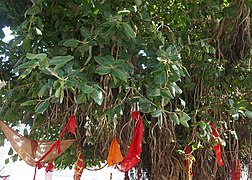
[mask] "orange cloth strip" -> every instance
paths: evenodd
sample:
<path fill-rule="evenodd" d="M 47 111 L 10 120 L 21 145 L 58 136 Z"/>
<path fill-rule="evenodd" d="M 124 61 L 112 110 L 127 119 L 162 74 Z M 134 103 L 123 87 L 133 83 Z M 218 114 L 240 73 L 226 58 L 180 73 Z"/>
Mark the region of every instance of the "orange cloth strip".
<path fill-rule="evenodd" d="M 111 144 L 107 160 L 108 164 L 108 166 L 112 166 L 119 163 L 119 162 L 123 161 L 123 156 L 122 156 L 118 142 L 116 139 L 117 138 L 114 138 Z"/>

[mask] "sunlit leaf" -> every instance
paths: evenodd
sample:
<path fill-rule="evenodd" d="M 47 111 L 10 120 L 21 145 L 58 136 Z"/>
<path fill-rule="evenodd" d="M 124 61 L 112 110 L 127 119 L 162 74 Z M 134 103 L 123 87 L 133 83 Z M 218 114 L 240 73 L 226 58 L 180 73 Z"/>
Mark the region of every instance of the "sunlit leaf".
<path fill-rule="evenodd" d="M 42 113 L 47 109 L 49 105 L 48 101 L 44 101 L 40 103 L 39 103 L 37 107 L 36 106 L 35 110 L 37 113 Z"/>
<path fill-rule="evenodd" d="M 99 105 L 101 105 L 103 101 L 103 97 L 102 92 L 98 90 L 94 90 L 91 94 L 92 99 Z"/>

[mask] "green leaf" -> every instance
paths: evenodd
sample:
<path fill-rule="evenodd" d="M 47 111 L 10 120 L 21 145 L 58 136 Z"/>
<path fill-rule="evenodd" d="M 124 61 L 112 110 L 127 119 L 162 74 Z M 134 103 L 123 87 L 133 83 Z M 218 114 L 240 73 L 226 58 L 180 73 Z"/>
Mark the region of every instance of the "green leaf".
<path fill-rule="evenodd" d="M 175 112 L 173 112 L 171 116 L 171 117 L 175 124 L 176 123 L 178 126 L 180 123 L 180 122 L 179 118 Z"/>
<path fill-rule="evenodd" d="M 82 27 L 80 29 L 81 34 L 84 38 L 88 38 L 91 39 L 91 34 L 90 30 L 86 29 L 88 28 Z"/>
<path fill-rule="evenodd" d="M 98 66 L 100 67 L 96 68 L 95 73 L 99 74 L 100 75 L 104 75 L 112 73 L 111 72 L 111 67 L 107 66 Z"/>
<path fill-rule="evenodd" d="M 60 97 L 60 103 L 62 103 L 64 98 L 64 90 L 65 89 L 61 88 Z"/>
<path fill-rule="evenodd" d="M 105 38 L 115 33 L 116 29 L 116 28 L 113 24 L 112 27 L 111 25 L 105 33 L 103 33 L 103 37 Z"/>
<path fill-rule="evenodd" d="M 119 79 L 125 82 L 127 82 L 128 77 L 128 73 L 122 68 L 118 67 L 119 68 L 112 68 L 111 73 L 113 75 Z"/>
<path fill-rule="evenodd" d="M 158 117 L 162 116 L 162 112 L 159 110 L 155 110 L 157 111 L 154 111 L 151 113 L 152 117 Z"/>
<path fill-rule="evenodd" d="M 185 107 L 186 105 L 186 103 L 183 99 L 179 98 L 182 106 Z"/>
<path fill-rule="evenodd" d="M 18 154 L 14 154 L 12 157 L 12 161 L 14 162 L 18 160 Z"/>
<path fill-rule="evenodd" d="M 60 97 L 62 89 L 62 86 L 60 86 L 55 92 L 55 97 L 58 97 L 56 98 Z"/>
<path fill-rule="evenodd" d="M 27 59 L 34 60 L 35 59 L 42 60 L 46 58 L 47 58 L 47 54 L 43 53 L 34 54 L 30 53 L 27 53 L 26 56 Z"/>
<path fill-rule="evenodd" d="M 252 112 L 247 110 L 244 112 L 247 118 L 252 119 Z"/>
<path fill-rule="evenodd" d="M 80 44 L 79 51 L 82 53 L 87 52 L 89 49 L 89 45 L 87 44 L 82 44 L 81 46 Z"/>
<path fill-rule="evenodd" d="M 23 79 L 32 72 L 32 68 L 30 68 L 26 69 L 20 76 L 19 79 Z"/>
<path fill-rule="evenodd" d="M 219 139 L 221 146 L 225 147 L 226 145 L 226 144 L 225 140 L 224 140 L 220 138 Z"/>
<path fill-rule="evenodd" d="M 79 44 L 77 40 L 75 39 L 69 39 L 67 40 L 62 44 L 67 47 L 76 48 L 78 45 Z"/>
<path fill-rule="evenodd" d="M 26 129 L 24 129 L 23 134 L 24 136 L 28 136 L 29 134 L 28 135 L 28 130 Z"/>
<path fill-rule="evenodd" d="M 8 155 L 13 155 L 13 149 L 11 147 L 8 152 Z"/>
<path fill-rule="evenodd" d="M 138 7 L 142 5 L 142 0 L 134 0 L 135 3 Z"/>
<path fill-rule="evenodd" d="M 29 106 L 37 104 L 37 101 L 35 100 L 31 100 L 24 102 L 19 105 L 21 106 Z"/>
<path fill-rule="evenodd" d="M 236 107 L 241 110 L 245 109 L 248 105 L 249 104 L 247 100 L 242 100 L 238 102 L 237 101 Z"/>
<path fill-rule="evenodd" d="M 207 126 L 207 123 L 203 121 L 201 121 L 200 120 L 199 125 L 202 130 L 205 130 Z"/>
<path fill-rule="evenodd" d="M 61 63 L 62 64 L 64 64 L 68 62 L 74 58 L 74 56 L 69 55 L 67 56 L 56 56 L 49 60 L 49 65 L 57 65 Z"/>
<path fill-rule="evenodd" d="M 180 76 L 180 71 L 178 67 L 174 64 L 173 65 L 172 63 L 171 68 L 172 73 L 177 74 L 175 75 Z"/>
<path fill-rule="evenodd" d="M 161 95 L 160 90 L 161 89 L 154 88 L 156 89 L 152 89 L 149 94 L 151 96 L 155 96 L 153 97 L 160 96 Z"/>
<path fill-rule="evenodd" d="M 9 162 L 9 158 L 5 159 L 5 164 L 8 164 Z"/>
<path fill-rule="evenodd" d="M 41 13 L 41 9 L 38 5 L 34 5 L 28 9 L 25 13 L 25 15 L 36 15 L 40 13 Z"/>
<path fill-rule="evenodd" d="M 114 67 L 123 67 L 125 65 L 125 61 L 123 60 L 117 60 L 113 62 L 112 65 Z"/>
<path fill-rule="evenodd" d="M 163 57 L 161 58 L 167 59 L 168 58 L 168 54 L 163 50 L 157 50 L 156 55 L 159 57 Z"/>
<path fill-rule="evenodd" d="M 172 83 L 169 85 L 175 89 L 175 93 L 180 94 L 182 94 L 183 91 L 179 88 L 175 82 L 173 83 Z"/>
<path fill-rule="evenodd" d="M 166 76 L 166 72 L 164 70 L 162 71 L 157 74 L 155 74 L 154 79 L 155 84 L 162 86 L 160 85 L 165 84 L 166 84 L 167 80 Z"/>
<path fill-rule="evenodd" d="M 97 63 L 103 66 L 109 66 L 113 63 L 114 59 L 113 56 L 109 55 L 107 56 L 95 56 L 94 59 Z"/>
<path fill-rule="evenodd" d="M 47 88 L 47 84 L 46 84 L 43 86 L 42 87 L 38 93 L 38 96 L 41 97 L 45 94 Z"/>
<path fill-rule="evenodd" d="M 122 23 L 122 26 L 127 37 L 133 39 L 135 38 L 135 34 L 133 29 L 132 29 L 131 25 L 130 25 L 127 23 Z"/>
<path fill-rule="evenodd" d="M 198 150 L 201 146 L 201 145 L 200 141 L 197 142 L 192 145 L 192 147 L 193 151 Z"/>
<path fill-rule="evenodd" d="M 189 124 L 186 122 L 188 121 L 192 118 L 184 112 L 180 112 L 182 113 L 179 113 L 180 119 L 180 123 L 184 126 L 189 128 Z"/>
<path fill-rule="evenodd" d="M 20 69 L 25 68 L 34 68 L 39 65 L 39 62 L 36 60 L 32 60 L 30 61 L 29 61 L 25 63 L 21 64 L 14 69 L 15 73 L 16 72 Z"/>
<path fill-rule="evenodd" d="M 44 59 L 40 61 L 39 64 L 39 69 L 43 71 L 44 70 L 49 67 L 48 59 Z"/>
<path fill-rule="evenodd" d="M 39 113 L 43 113 L 48 107 L 49 105 L 48 101 L 44 101 L 40 103 L 39 103 L 37 107 L 35 108 L 35 112 Z"/>
<path fill-rule="evenodd" d="M 102 92 L 98 90 L 94 90 L 92 94 L 91 92 L 91 96 L 94 101 L 99 105 L 101 105 L 103 101 L 103 97 Z"/>
<path fill-rule="evenodd" d="M 234 104 L 234 100 L 233 99 L 229 99 L 228 101 L 231 108 L 233 108 Z"/>
<path fill-rule="evenodd" d="M 215 138 L 212 143 L 211 146 L 214 147 L 218 144 L 218 138 Z"/>
<path fill-rule="evenodd" d="M 160 92 L 161 96 L 168 99 L 173 99 L 173 96 L 168 88 L 163 88 L 165 89 L 161 89 Z"/>
<path fill-rule="evenodd" d="M 75 56 L 71 56 L 69 55 L 67 56 L 59 56 L 53 57 L 53 58 L 49 60 L 49 65 L 57 65 L 53 68 L 55 69 L 53 70 L 58 69 L 64 66 L 65 64 L 75 58 L 73 57 Z"/>
<path fill-rule="evenodd" d="M 90 86 L 85 83 L 82 83 L 80 86 L 81 91 L 84 93 L 88 93 L 88 94 L 93 92 L 95 89 L 94 88 Z"/>
<path fill-rule="evenodd" d="M 139 98 L 139 107 L 141 112 L 145 113 L 149 113 L 157 109 L 153 109 L 148 99 L 144 98 Z"/>

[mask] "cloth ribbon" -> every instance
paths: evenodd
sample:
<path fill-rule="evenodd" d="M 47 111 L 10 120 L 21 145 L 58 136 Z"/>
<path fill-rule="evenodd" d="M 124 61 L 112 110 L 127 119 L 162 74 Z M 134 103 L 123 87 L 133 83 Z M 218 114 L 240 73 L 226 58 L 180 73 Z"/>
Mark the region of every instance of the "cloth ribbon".
<path fill-rule="evenodd" d="M 116 139 L 117 138 L 114 138 L 111 143 L 111 144 L 107 160 L 108 164 L 108 166 L 114 166 L 114 165 L 119 163 L 123 161 L 123 156 L 122 156 L 118 142 Z"/>
<path fill-rule="evenodd" d="M 48 163 L 48 164 L 45 170 L 48 174 L 48 172 L 53 172 L 54 167 L 53 163 Z"/>
<path fill-rule="evenodd" d="M 131 141 L 130 147 L 127 152 L 124 159 L 123 160 L 120 164 L 120 167 L 118 167 L 119 170 L 123 172 L 127 172 L 128 171 L 132 168 L 136 166 L 140 161 L 140 157 L 142 150 L 142 142 L 143 132 L 144 130 L 142 118 L 139 111 L 134 111 L 136 112 L 132 112 L 132 119 L 137 121 L 137 123 L 133 133 L 132 143 Z"/>
<path fill-rule="evenodd" d="M 211 130 L 212 128 L 212 133 L 217 140 L 218 142 L 216 146 L 215 144 L 215 152 L 218 165 L 219 166 L 223 166 L 224 164 L 224 163 L 221 156 L 221 150 L 220 141 L 218 137 L 219 137 L 217 130 L 214 128 L 214 124 L 211 122 L 210 121 Z M 214 141 L 214 138 L 212 138 L 212 141 Z"/>
<path fill-rule="evenodd" d="M 194 159 L 191 154 L 191 149 L 187 144 L 185 149 L 186 159 L 186 168 L 188 175 L 188 179 L 191 179 L 191 176 L 193 176 L 192 167 L 193 159 Z"/>
<path fill-rule="evenodd" d="M 44 166 L 41 163 L 41 161 L 45 159 L 55 148 L 57 149 L 58 153 L 61 153 L 60 145 L 60 141 L 67 130 L 69 126 L 70 127 L 70 131 L 73 135 L 75 133 L 76 125 L 77 127 L 76 121 L 74 117 L 75 116 L 71 116 L 64 128 L 60 134 L 58 138 L 58 139 L 46 153 L 36 162 L 35 171 L 33 180 L 35 180 L 37 168 L 40 169 Z M 50 168 L 52 164 L 48 163 L 50 164 L 49 170 L 51 170 Z"/>
<path fill-rule="evenodd" d="M 241 167 L 240 160 L 233 160 L 231 168 L 232 180 L 240 180 L 241 176 Z"/>
<path fill-rule="evenodd" d="M 79 150 L 77 159 L 74 166 L 75 173 L 74 171 L 74 180 L 80 180 L 81 178 L 81 176 L 84 170 L 85 166 L 84 167 L 83 157 L 80 151 Z"/>

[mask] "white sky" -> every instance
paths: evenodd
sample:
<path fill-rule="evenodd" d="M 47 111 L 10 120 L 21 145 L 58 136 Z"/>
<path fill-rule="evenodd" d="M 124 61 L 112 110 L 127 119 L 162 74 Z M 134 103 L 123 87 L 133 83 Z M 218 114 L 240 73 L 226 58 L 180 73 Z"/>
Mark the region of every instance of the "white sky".
<path fill-rule="evenodd" d="M 5 166 L 5 160 L 8 156 L 9 147 L 10 147 L 9 143 L 6 143 L 5 147 L 0 147 L 0 168 L 4 168 L 0 173 L 0 175 L 4 176 L 6 175 L 10 175 L 10 180 L 18 180 L 23 179 L 32 180 L 34 175 L 35 168 L 30 166 L 23 161 L 19 161 L 14 163 L 12 162 Z M 101 170 L 97 171 L 92 171 L 84 170 L 83 174 L 81 179 L 84 180 L 102 180 L 100 179 L 109 180 L 110 178 L 110 173 L 112 173 L 112 176 L 113 180 L 122 180 L 124 176 L 124 174 L 115 169 L 106 167 Z M 52 174 L 52 180 L 66 180 L 73 179 L 74 171 L 74 169 L 70 170 L 71 169 L 65 169 L 67 170 L 54 171 Z M 45 169 L 43 168 L 44 169 L 37 170 L 36 179 L 37 180 L 45 180 Z"/>
<path fill-rule="evenodd" d="M 11 31 L 9 27 L 6 27 L 2 29 L 4 31 L 5 37 L 3 39 L 4 42 L 7 42 L 14 38 L 14 37 L 15 36 L 11 35 Z"/>

